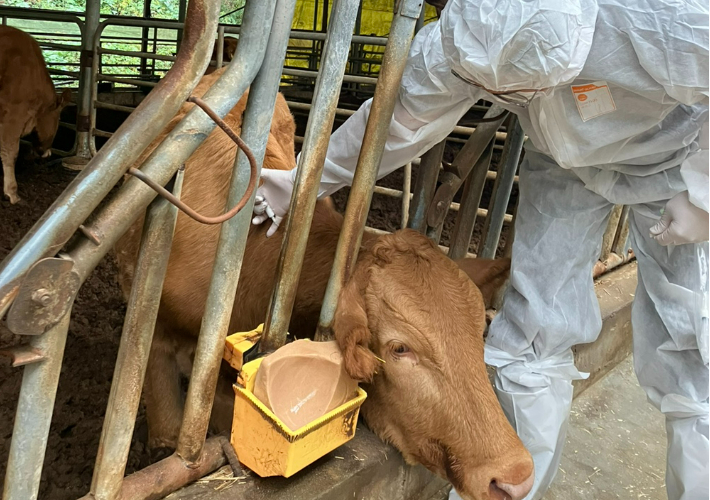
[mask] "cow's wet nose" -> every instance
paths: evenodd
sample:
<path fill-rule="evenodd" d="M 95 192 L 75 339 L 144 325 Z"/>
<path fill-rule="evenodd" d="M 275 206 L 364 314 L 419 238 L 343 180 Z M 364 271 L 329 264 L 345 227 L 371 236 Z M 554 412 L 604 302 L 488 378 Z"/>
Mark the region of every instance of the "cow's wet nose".
<path fill-rule="evenodd" d="M 516 484 L 512 484 L 494 480 L 491 481 L 489 488 L 489 495 L 492 500 L 521 500 L 525 498 L 531 490 L 534 482 L 534 473 L 531 473 L 523 482 Z"/>

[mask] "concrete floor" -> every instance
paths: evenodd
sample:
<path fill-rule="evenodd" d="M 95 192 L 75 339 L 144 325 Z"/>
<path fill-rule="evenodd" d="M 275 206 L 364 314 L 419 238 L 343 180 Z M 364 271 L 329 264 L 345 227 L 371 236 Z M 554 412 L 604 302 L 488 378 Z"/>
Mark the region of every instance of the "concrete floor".
<path fill-rule="evenodd" d="M 635 377 L 631 355 L 616 367 L 611 372 L 580 395 L 573 404 L 566 445 L 559 471 L 552 486 L 544 500 L 597 500 L 622 499 L 665 500 L 665 463 L 666 435 L 663 417 L 647 400 Z"/>

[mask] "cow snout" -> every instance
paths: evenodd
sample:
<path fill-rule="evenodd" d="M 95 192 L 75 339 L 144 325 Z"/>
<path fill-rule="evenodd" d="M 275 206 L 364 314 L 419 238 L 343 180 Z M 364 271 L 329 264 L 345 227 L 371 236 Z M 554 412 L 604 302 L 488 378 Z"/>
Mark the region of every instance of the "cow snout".
<path fill-rule="evenodd" d="M 534 473 L 531 473 L 522 483 L 516 484 L 511 484 L 500 482 L 494 480 L 490 483 L 489 490 L 489 495 L 492 500 L 521 500 L 526 497 L 531 490 L 534 482 Z"/>

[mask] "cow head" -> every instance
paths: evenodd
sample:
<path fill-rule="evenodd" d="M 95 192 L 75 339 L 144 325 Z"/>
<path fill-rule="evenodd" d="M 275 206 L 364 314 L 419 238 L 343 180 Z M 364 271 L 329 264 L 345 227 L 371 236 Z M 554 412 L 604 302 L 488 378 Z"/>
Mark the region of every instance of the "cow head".
<path fill-rule="evenodd" d="M 58 128 L 59 120 L 61 112 L 71 101 L 71 90 L 67 89 L 60 95 L 56 96 L 55 100 L 51 103 L 41 112 L 37 118 L 35 127 L 37 138 L 34 145 L 37 153 L 44 158 L 51 155 L 51 147 Z"/>
<path fill-rule="evenodd" d="M 379 436 L 399 449 L 408 462 L 421 464 L 450 481 L 463 498 L 475 500 L 521 499 L 531 490 L 533 479 L 533 462 L 503 413 L 489 382 L 483 357 L 485 317 L 484 303 L 480 291 L 462 270 L 423 235 L 409 230 L 379 237 L 361 258 L 351 279 L 340 295 L 334 323 L 334 333 L 343 353 L 346 369 L 352 377 L 364 383 L 368 396 L 362 411 L 368 424 Z"/>

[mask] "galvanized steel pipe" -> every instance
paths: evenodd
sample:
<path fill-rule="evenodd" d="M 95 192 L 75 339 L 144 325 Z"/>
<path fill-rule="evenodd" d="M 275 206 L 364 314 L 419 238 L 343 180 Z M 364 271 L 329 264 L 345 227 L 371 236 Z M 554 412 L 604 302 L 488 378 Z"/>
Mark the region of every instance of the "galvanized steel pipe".
<path fill-rule="evenodd" d="M 274 0 L 267 4 L 253 4 L 245 8 L 243 23 L 251 28 L 242 35 L 235 58 L 216 82 L 202 97 L 222 118 L 234 107 L 256 75 L 262 63 L 272 23 Z M 96 245 L 85 239 L 80 240 L 72 246 L 70 253 L 77 264 L 77 270 L 84 280 L 103 257 L 138 217 L 156 195 L 155 191 L 138 179 L 130 178 L 118 191 L 97 213 L 86 226 L 101 237 L 101 243 Z M 141 166 L 141 171 L 161 185 L 167 183 L 180 165 L 194 152 L 214 128 L 216 124 L 195 105 Z M 187 43 L 184 38 L 183 48 Z"/>
<path fill-rule="evenodd" d="M 22 382 L 15 418 L 2 498 L 6 500 L 37 500 L 41 475 L 56 394 L 70 319 L 70 310 L 63 318 L 47 332 L 31 339 L 30 346 L 44 356 L 44 360 L 24 366 Z"/>
<path fill-rule="evenodd" d="M 427 212 L 432 199 L 433 199 L 446 143 L 445 139 L 427 151 L 422 157 L 415 183 L 413 195 L 413 202 L 411 205 L 408 227 L 422 233 L 426 230 L 427 224 Z"/>
<path fill-rule="evenodd" d="M 487 173 L 491 160 L 493 149 L 493 141 L 491 141 L 477 161 L 465 182 L 461 200 L 461 207 L 458 213 L 450 241 L 448 256 L 453 259 L 463 258 L 468 252 L 485 183 Z"/>
<path fill-rule="evenodd" d="M 121 178 L 126 170 L 139 156 L 175 114 L 200 79 L 209 61 L 219 14 L 219 3 L 207 0 L 192 0 L 188 9 L 189 22 L 185 30 L 185 43 L 176 63 L 157 87 L 128 118 L 117 131 L 57 199 L 0 265 L 0 317 L 8 309 L 22 276 L 36 261 L 45 256 L 54 254 L 63 246 Z"/>
<path fill-rule="evenodd" d="M 171 248 L 178 210 L 165 199 L 158 197 L 149 206 L 146 214 L 141 241 L 119 347 L 112 384 L 91 486 L 91 492 L 96 500 L 114 500 L 118 496 L 123 480 L 146 371 Z M 176 175 L 172 193 L 179 199 L 185 170 L 180 169 Z"/>
<path fill-rule="evenodd" d="M 316 86 L 312 110 L 308 122 L 296 180 L 293 192 L 276 274 L 280 278 L 275 286 L 265 324 L 264 335 L 260 343 L 260 350 L 265 351 L 276 349 L 285 343 L 315 206 L 321 176 L 347 61 L 359 0 L 335 0 Z"/>
<path fill-rule="evenodd" d="M 483 229 L 481 250 L 477 253 L 480 258 L 494 259 L 499 241 L 504 219 L 520 157 L 525 137 L 516 116 L 512 115 L 509 120 L 508 125 L 509 134 L 505 144 L 499 168 L 500 172 L 495 181 L 492 197 L 492 206 L 489 210 L 489 216 Z"/>
<path fill-rule="evenodd" d="M 254 192 L 243 210 L 234 217 L 222 224 L 205 309 L 195 353 L 176 454 L 189 463 L 197 463 L 200 459 L 209 423 L 224 347 L 231 317 L 245 249 L 251 223 L 254 198 Z M 241 138 L 250 146 L 259 166 L 258 177 L 265 153 L 290 31 L 295 8 L 296 0 L 271 0 L 271 16 L 273 23 L 265 33 L 271 33 L 265 50 L 269 54 L 252 85 L 244 115 Z M 249 181 L 249 163 L 244 153 L 238 151 L 227 203 L 228 207 L 235 205 L 241 198 Z M 256 10 L 264 10 L 264 4 L 248 2 L 246 9 L 252 8 L 244 16 L 258 15 Z M 245 49 L 240 38 L 237 54 Z"/>
<path fill-rule="evenodd" d="M 402 0 L 393 20 L 371 109 L 368 119 L 344 218 L 344 222 L 339 239 L 334 262 L 324 299 L 318 326 L 317 339 L 322 340 L 330 337 L 338 298 L 343 287 L 350 277 L 355 267 L 370 204 L 395 105 L 397 93 L 399 89 L 416 23 L 422 7 L 422 0 Z"/>

